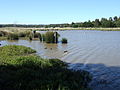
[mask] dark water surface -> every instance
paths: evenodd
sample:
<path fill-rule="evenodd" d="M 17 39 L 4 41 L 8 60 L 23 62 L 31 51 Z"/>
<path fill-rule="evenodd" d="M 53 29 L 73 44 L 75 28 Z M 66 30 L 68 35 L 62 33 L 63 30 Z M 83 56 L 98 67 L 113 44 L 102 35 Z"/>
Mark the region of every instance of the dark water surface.
<path fill-rule="evenodd" d="M 1 41 L 2 46 L 7 45 L 14 44 L 27 46 L 37 50 L 37 54 L 45 58 L 58 58 L 66 62 L 70 63 L 70 68 L 79 69 L 83 69 L 88 71 L 92 73 L 90 74 L 93 74 L 93 80 L 91 84 L 91 87 L 95 90 L 120 90 L 120 31 L 98 31 L 80 30 L 71 30 L 69 31 L 58 31 L 61 36 L 61 38 L 64 37 L 68 39 L 68 44 L 60 44 L 62 43 L 54 44 L 48 44 L 42 43 L 39 41 L 33 41 L 21 40 L 10 42 L 12 41 Z"/>

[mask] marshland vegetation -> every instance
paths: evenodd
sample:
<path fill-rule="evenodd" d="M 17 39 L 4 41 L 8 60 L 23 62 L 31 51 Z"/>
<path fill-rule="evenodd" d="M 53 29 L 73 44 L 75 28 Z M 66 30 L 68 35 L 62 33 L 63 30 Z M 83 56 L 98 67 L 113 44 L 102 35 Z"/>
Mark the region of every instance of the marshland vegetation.
<path fill-rule="evenodd" d="M 3 90 L 75 90 L 89 90 L 89 89 L 88 85 L 91 80 L 91 77 L 89 73 L 85 71 L 80 70 L 78 71 L 74 71 L 67 68 L 68 67 L 67 63 L 64 62 L 58 59 L 44 59 L 34 54 L 36 51 L 28 47 L 22 46 L 12 45 L 8 45 L 6 46 L 0 47 L 0 74 L 0 89 Z"/>
<path fill-rule="evenodd" d="M 60 34 L 56 32 L 50 31 L 49 31 L 44 34 L 43 34 L 36 32 L 36 30 L 32 31 L 28 31 L 20 32 L 14 32 L 0 31 L 0 38 L 3 39 L 13 40 L 17 40 L 21 38 L 22 38 L 30 40 L 36 39 L 42 41 L 40 42 L 53 43 L 58 43 L 58 39 L 60 36 Z M 67 43 L 67 39 L 65 38 L 63 38 L 61 42 L 63 43 Z"/>

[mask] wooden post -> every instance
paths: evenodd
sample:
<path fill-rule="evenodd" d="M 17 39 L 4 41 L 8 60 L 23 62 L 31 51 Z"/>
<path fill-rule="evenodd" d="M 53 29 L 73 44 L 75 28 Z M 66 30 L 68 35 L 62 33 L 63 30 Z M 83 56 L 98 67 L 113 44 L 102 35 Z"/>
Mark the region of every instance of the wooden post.
<path fill-rule="evenodd" d="M 54 33 L 55 39 L 55 43 L 58 43 L 58 33 L 56 32 Z"/>

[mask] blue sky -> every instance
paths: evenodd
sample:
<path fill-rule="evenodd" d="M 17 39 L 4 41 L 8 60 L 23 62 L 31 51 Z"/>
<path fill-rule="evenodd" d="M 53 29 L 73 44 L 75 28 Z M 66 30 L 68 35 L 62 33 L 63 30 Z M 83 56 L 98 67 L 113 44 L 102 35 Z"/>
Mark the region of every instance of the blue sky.
<path fill-rule="evenodd" d="M 11 24 L 15 23 L 20 24 L 47 24 L 64 23 L 79 22 L 84 21 L 93 20 L 97 18 L 107 17 L 105 18 L 107 18 L 111 16 L 120 16 L 120 0 L 0 0 L 0 24 Z"/>

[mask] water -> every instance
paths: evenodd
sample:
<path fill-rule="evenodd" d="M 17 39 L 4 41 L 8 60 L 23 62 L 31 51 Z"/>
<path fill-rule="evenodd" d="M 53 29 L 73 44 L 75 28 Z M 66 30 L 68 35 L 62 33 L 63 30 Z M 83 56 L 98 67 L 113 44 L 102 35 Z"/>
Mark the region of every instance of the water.
<path fill-rule="evenodd" d="M 54 44 L 48 44 L 42 43 L 39 41 L 34 41 L 20 40 L 11 42 L 9 41 L 1 41 L 2 46 L 7 45 L 14 44 L 27 46 L 37 50 L 37 54 L 45 58 L 58 58 L 66 62 L 70 63 L 70 68 L 79 69 L 83 69 L 89 71 L 93 76 L 93 80 L 90 85 L 93 89 L 94 90 L 120 90 L 120 31 L 102 31 L 76 30 L 71 30 L 67 31 L 58 31 L 58 32 L 61 36 L 61 38 L 64 37 L 68 39 L 68 44 L 60 44 L 62 43 Z M 63 52 L 66 51 L 68 52 Z"/>

